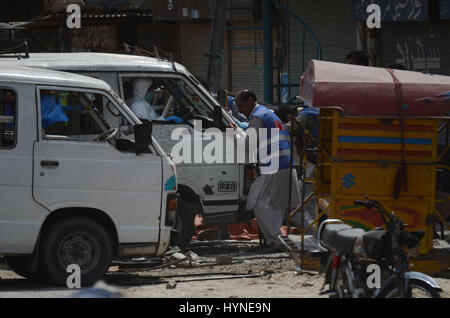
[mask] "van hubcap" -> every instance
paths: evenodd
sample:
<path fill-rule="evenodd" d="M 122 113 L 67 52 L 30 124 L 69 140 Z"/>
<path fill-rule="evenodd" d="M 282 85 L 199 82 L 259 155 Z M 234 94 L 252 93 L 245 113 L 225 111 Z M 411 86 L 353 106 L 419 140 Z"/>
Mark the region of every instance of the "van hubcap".
<path fill-rule="evenodd" d="M 75 264 L 79 265 L 81 269 L 86 272 L 90 270 L 97 262 L 99 255 L 99 248 L 97 242 L 90 235 L 86 234 L 78 234 L 74 235 L 68 236 L 61 242 L 58 255 L 60 264 L 64 267 L 67 267 L 68 265 Z"/>

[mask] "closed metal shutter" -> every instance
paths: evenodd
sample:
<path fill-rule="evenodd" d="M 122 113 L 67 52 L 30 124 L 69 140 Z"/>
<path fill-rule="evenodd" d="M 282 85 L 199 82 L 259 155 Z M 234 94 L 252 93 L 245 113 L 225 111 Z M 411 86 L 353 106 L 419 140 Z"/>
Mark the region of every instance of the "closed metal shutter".
<path fill-rule="evenodd" d="M 407 70 L 432 73 L 444 75 L 450 75 L 450 21 L 442 21 L 438 22 L 418 23 L 386 23 L 382 25 L 381 33 L 382 49 L 382 60 L 383 66 L 388 67 L 395 63 L 404 65 Z"/>
<path fill-rule="evenodd" d="M 198 78 L 207 81 L 207 75 L 208 59 L 205 55 L 209 52 L 211 26 L 211 22 L 203 23 L 179 23 L 180 49 L 180 62 L 193 74 Z M 225 34 L 224 46 L 222 52 L 224 60 L 221 73 L 221 87 L 228 88 L 228 43 L 226 33 Z"/>
<path fill-rule="evenodd" d="M 232 62 L 231 71 L 232 75 L 232 91 L 236 93 L 241 90 L 246 89 L 254 92 L 259 100 L 262 100 L 264 96 L 264 68 L 263 70 L 264 57 L 263 50 L 250 49 L 250 47 L 263 47 L 263 31 L 247 30 L 244 31 L 236 30 L 232 32 L 232 46 L 237 48 L 231 50 Z M 232 27 L 239 28 L 251 28 L 255 26 L 254 24 L 239 24 L 235 23 Z M 241 49 L 246 46 L 249 49 Z"/>
<path fill-rule="evenodd" d="M 352 18 L 352 0 L 340 0 L 338 5 L 336 0 L 300 1 L 288 0 L 289 9 L 307 23 L 318 37 L 322 47 L 323 55 L 323 60 L 338 62 L 344 62 L 347 54 L 352 51 L 356 50 L 357 44 L 356 22 Z M 316 48 L 312 38 L 307 32 L 305 38 L 305 55 L 303 64 L 303 26 L 293 18 L 289 16 L 289 66 L 288 70 L 291 84 L 299 84 L 301 76 L 310 59 L 316 58 Z M 290 89 L 290 96 L 296 96 L 293 94 L 298 94 L 298 87 Z"/>

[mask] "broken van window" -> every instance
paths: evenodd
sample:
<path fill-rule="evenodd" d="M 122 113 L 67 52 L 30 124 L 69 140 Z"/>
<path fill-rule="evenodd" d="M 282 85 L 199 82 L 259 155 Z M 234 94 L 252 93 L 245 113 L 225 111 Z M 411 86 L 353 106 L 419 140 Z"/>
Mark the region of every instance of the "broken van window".
<path fill-rule="evenodd" d="M 16 94 L 14 91 L 7 89 L 0 89 L 0 149 L 5 148 L 11 148 L 15 146 L 16 140 L 17 131 L 16 130 L 16 113 L 17 109 L 16 98 Z"/>

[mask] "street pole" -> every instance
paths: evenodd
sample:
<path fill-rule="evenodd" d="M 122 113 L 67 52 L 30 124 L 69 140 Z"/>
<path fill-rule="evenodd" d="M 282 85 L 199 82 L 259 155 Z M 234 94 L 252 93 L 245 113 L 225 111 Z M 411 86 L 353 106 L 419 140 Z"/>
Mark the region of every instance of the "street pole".
<path fill-rule="evenodd" d="M 226 0 L 214 0 L 213 16 L 209 51 L 207 55 L 209 60 L 207 72 L 207 81 L 209 90 L 215 94 L 217 99 L 221 105 L 225 105 L 226 96 L 224 91 L 220 89 L 221 76 L 221 72 L 224 59 L 222 53 L 225 34 L 226 20 Z M 224 240 L 229 239 L 228 227 L 223 225 L 219 227 L 219 240 Z"/>
<path fill-rule="evenodd" d="M 220 92 L 220 87 L 221 73 L 223 61 L 223 57 L 222 53 L 225 33 L 226 17 L 226 0 L 214 0 L 214 7 L 209 51 L 207 55 L 209 60 L 207 72 L 207 81 L 209 88 L 209 90 L 218 95 L 222 95 Z M 219 102 L 224 96 L 218 96 Z"/>
<path fill-rule="evenodd" d="M 273 104 L 273 39 L 272 16 L 272 0 L 263 0 L 263 20 L 264 42 L 264 100 L 266 103 Z"/>

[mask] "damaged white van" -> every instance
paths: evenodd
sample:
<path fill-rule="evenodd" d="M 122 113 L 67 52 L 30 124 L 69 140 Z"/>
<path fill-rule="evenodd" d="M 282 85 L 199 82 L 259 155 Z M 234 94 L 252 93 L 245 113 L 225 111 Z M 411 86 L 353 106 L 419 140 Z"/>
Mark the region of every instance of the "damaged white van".
<path fill-rule="evenodd" d="M 65 286 L 68 275 L 67 270 L 68 265 L 78 265 L 81 271 L 81 284 L 85 286 L 93 284 L 104 275 L 114 258 L 131 256 L 160 255 L 166 251 L 170 240 L 171 226 L 175 219 L 177 193 L 175 165 L 151 136 L 151 124 L 143 124 L 105 82 L 93 78 L 67 73 L 27 68 L 1 66 L 0 74 L 0 253 L 16 273 L 29 278 L 39 276 L 54 284 Z M 112 125 L 105 121 L 101 113 L 121 116 L 121 127 Z"/>
<path fill-rule="evenodd" d="M 184 129 L 186 135 L 195 136 L 194 121 L 201 121 L 203 130 L 210 128 L 219 129 L 223 135 L 223 140 L 227 140 L 226 128 L 236 124 L 232 117 L 228 115 L 214 98 L 185 67 L 179 64 L 159 59 L 139 56 L 98 53 L 30 53 L 28 58 L 20 55 L 0 59 L 0 64 L 14 64 L 77 73 L 104 80 L 132 109 L 134 85 L 137 79 L 149 81 L 151 86 L 144 98 L 151 104 L 156 114 L 153 124 L 153 135 L 166 153 L 171 154 L 178 141 L 172 139 L 172 133 L 178 129 Z M 190 240 L 194 232 L 194 218 L 197 213 L 202 214 L 205 225 L 224 225 L 248 221 L 255 216 L 245 210 L 247 194 L 255 176 L 254 167 L 237 162 L 211 163 L 203 161 L 192 160 L 191 163 L 177 163 L 178 184 L 180 197 L 174 240 L 180 247 L 184 247 Z M 121 117 L 107 111 L 104 115 L 107 122 L 114 126 L 121 125 Z M 199 156 L 195 140 L 192 144 L 192 156 Z M 238 128 L 234 137 L 244 136 L 243 130 Z M 198 142 L 205 146 L 209 143 L 203 140 Z M 179 119 L 174 121 L 167 120 L 174 117 Z M 223 153 L 227 152 L 224 146 Z"/>

